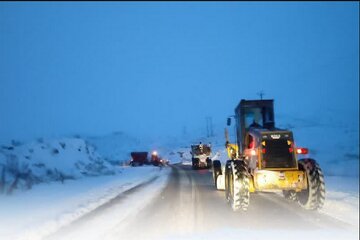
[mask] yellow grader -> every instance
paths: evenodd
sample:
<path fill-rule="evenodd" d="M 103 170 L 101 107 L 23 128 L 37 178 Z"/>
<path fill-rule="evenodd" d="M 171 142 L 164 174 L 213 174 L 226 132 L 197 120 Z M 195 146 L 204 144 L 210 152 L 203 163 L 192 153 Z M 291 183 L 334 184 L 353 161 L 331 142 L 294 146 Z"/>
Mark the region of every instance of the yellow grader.
<path fill-rule="evenodd" d="M 229 158 L 225 165 L 221 166 L 221 162 L 218 160 L 213 161 L 213 175 L 215 186 L 218 190 L 225 190 L 225 196 L 234 211 L 241 210 L 247 211 L 250 201 L 250 193 L 261 191 L 282 191 L 285 198 L 297 202 L 305 209 L 314 210 L 320 209 L 323 205 L 325 200 L 325 187 L 323 174 L 319 166 L 314 159 L 308 158 L 298 159 L 298 155 L 308 155 L 308 149 L 297 147 L 294 142 L 292 131 L 275 128 L 273 100 L 241 100 L 234 113 L 236 142 L 230 144 L 227 130 L 225 130 L 226 140 L 226 147 Z M 227 126 L 231 125 L 231 118 L 227 118 Z"/>

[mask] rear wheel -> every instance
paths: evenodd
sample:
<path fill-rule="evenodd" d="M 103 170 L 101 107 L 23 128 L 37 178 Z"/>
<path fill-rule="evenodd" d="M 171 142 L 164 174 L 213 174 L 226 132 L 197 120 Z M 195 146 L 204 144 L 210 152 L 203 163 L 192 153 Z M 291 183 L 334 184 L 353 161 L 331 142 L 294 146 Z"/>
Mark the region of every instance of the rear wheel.
<path fill-rule="evenodd" d="M 192 158 L 192 169 L 194 170 L 198 169 L 199 165 L 199 159 L 195 158 Z"/>
<path fill-rule="evenodd" d="M 212 160 L 209 158 L 206 159 L 207 167 L 208 168 L 210 168 L 208 169 L 212 168 Z"/>
<path fill-rule="evenodd" d="M 250 178 L 245 162 L 241 160 L 231 160 L 227 162 L 225 170 L 225 192 L 226 198 L 229 203 L 234 211 L 242 210 L 246 211 L 249 205 L 250 196 L 249 191 L 250 182 Z"/>
<path fill-rule="evenodd" d="M 137 162 L 132 162 L 131 161 L 130 166 L 134 167 L 139 166 L 139 163 Z"/>
<path fill-rule="evenodd" d="M 299 169 L 305 172 L 307 178 L 308 188 L 296 194 L 297 199 L 299 204 L 304 208 L 310 210 L 315 210 L 320 209 L 323 207 L 325 200 L 325 188 L 324 177 L 321 169 L 314 159 L 303 159 L 298 161 L 299 165 Z"/>
<path fill-rule="evenodd" d="M 221 164 L 219 160 L 214 160 L 213 163 L 213 177 L 215 188 L 218 189 L 217 182 L 217 180 L 218 176 L 222 174 L 221 169 Z"/>

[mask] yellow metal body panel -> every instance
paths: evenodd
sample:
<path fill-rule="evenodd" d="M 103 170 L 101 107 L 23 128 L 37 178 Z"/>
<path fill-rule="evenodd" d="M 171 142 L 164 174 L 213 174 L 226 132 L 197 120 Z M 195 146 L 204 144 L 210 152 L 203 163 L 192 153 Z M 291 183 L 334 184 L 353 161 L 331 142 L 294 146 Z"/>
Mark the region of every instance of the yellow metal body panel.
<path fill-rule="evenodd" d="M 302 171 L 297 170 L 285 171 L 278 171 L 260 170 L 255 172 L 253 178 L 254 183 L 253 184 L 255 191 L 270 190 L 294 190 L 298 192 L 302 190 L 307 188 L 307 181 L 305 173 Z"/>
<path fill-rule="evenodd" d="M 252 193 L 256 191 L 255 188 L 253 178 L 250 179 L 250 183 L 249 192 L 251 192 Z"/>
<path fill-rule="evenodd" d="M 235 159 L 237 156 L 238 151 L 238 147 L 237 144 L 234 144 L 231 143 L 227 144 L 227 151 L 229 159 Z"/>

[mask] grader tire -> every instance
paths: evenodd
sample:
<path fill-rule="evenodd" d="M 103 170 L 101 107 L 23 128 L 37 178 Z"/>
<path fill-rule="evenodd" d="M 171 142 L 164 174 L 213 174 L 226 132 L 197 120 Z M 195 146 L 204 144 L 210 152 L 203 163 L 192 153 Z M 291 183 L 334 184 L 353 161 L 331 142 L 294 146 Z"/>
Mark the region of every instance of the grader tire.
<path fill-rule="evenodd" d="M 297 200 L 300 205 L 304 208 L 308 210 L 317 210 L 322 208 L 324 204 L 325 200 L 325 188 L 324 177 L 321 169 L 314 159 L 303 159 L 298 161 L 299 165 L 299 169 L 304 171 L 306 175 L 308 183 L 308 188 L 296 194 Z"/>
<path fill-rule="evenodd" d="M 232 161 L 228 161 L 225 169 L 226 173 L 225 178 L 225 190 L 226 198 L 229 203 L 234 211 L 242 210 L 246 211 L 249 205 L 250 196 L 249 192 L 250 182 L 250 178 L 245 162 L 241 160 L 234 160 L 236 161 L 230 160 Z"/>
<path fill-rule="evenodd" d="M 225 198 L 228 203 L 230 198 L 229 185 L 231 172 L 230 168 L 231 170 L 231 164 L 232 160 L 228 160 L 226 163 L 225 168 Z"/>
<path fill-rule="evenodd" d="M 193 170 L 197 170 L 199 167 L 199 159 L 197 158 L 192 158 L 192 168 Z"/>
<path fill-rule="evenodd" d="M 221 168 L 221 164 L 219 160 L 214 160 L 212 166 L 213 164 L 213 177 L 215 188 L 218 189 L 217 183 L 217 179 L 219 175 L 222 175 Z"/>
<path fill-rule="evenodd" d="M 206 165 L 208 169 L 211 169 L 212 168 L 213 162 L 210 158 L 207 158 L 206 161 Z"/>

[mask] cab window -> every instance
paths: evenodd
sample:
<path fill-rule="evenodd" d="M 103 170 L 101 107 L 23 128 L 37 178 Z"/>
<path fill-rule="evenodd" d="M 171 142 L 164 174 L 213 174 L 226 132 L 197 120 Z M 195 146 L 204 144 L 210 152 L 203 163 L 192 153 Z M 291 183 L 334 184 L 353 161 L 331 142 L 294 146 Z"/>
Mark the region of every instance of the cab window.
<path fill-rule="evenodd" d="M 249 128 L 251 124 L 255 123 L 254 122 L 260 125 L 261 126 L 263 126 L 263 120 L 261 108 L 249 108 L 245 110 L 245 128 Z"/>

